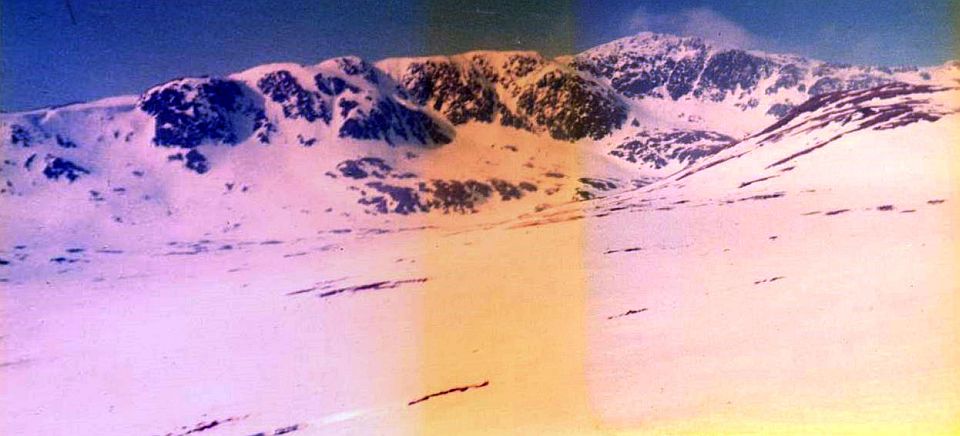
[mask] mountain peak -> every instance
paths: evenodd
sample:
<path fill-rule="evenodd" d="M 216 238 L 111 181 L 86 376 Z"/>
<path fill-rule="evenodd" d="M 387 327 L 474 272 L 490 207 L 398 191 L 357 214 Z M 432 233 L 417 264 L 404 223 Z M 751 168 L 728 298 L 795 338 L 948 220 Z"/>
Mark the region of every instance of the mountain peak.
<path fill-rule="evenodd" d="M 622 51 L 635 51 L 656 52 L 660 53 L 669 52 L 685 47 L 698 48 L 712 48 L 719 47 L 719 45 L 703 38 L 691 36 L 679 36 L 671 34 L 644 31 L 633 35 L 623 37 L 606 43 L 600 44 L 585 51 L 581 54 L 592 53 L 614 53 Z"/>

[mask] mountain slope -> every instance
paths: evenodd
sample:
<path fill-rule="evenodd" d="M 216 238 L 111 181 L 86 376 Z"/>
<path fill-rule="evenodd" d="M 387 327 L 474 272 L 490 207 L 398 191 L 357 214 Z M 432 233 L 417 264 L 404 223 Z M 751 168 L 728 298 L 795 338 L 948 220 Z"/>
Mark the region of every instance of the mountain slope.
<path fill-rule="evenodd" d="M 627 96 L 633 66 L 607 77 L 526 53 L 482 53 L 370 63 L 343 57 L 313 66 L 271 64 L 222 78 L 178 79 L 134 96 L 0 117 L 3 160 L 0 202 L 0 372 L 0 433 L 9 434 L 295 434 L 956 434 L 960 424 L 960 354 L 956 353 L 960 202 L 960 89 L 941 83 L 897 83 L 817 94 L 777 118 L 764 111 L 784 90 L 746 110 L 738 105 L 776 77 L 735 81 L 734 93 L 696 68 L 689 92 L 674 100 L 665 84 Z M 738 61 L 727 71 L 731 80 L 754 68 Z M 628 112 L 621 127 L 615 122 L 619 106 Z"/>
<path fill-rule="evenodd" d="M 0 424 L 5 433 L 50 434 L 69 426 L 75 434 L 286 434 L 664 434 L 955 433 L 960 402 L 960 356 L 955 354 L 958 240 L 960 90 L 932 86 L 888 85 L 879 88 L 823 94 L 773 125 L 665 179 L 632 191 L 519 216 L 459 215 L 448 221 L 435 214 L 382 217 L 375 228 L 351 219 L 336 223 L 326 217 L 309 226 L 289 228 L 288 217 L 271 208 L 258 211 L 276 224 L 247 232 L 180 237 L 165 226 L 124 227 L 121 238 L 59 233 L 3 247 L 2 325 L 5 383 Z M 273 169 L 307 160 L 317 148 L 294 147 L 299 154 L 273 152 L 272 143 L 248 167 Z M 461 127 L 456 138 L 483 137 L 467 146 L 489 150 L 488 138 L 517 132 L 473 124 Z M 216 166 L 203 176 L 172 166 L 169 181 L 185 174 L 184 190 L 219 174 Z M 341 166 L 346 174 L 388 174 L 377 161 Z M 450 164 L 444 177 L 479 173 L 475 166 Z M 432 158 L 450 159 L 464 149 L 442 146 Z M 556 140 L 534 155 L 569 144 Z M 294 179 L 309 186 L 311 171 Z M 278 177 L 289 188 L 291 172 Z M 286 200 L 263 195 L 258 202 Z M 231 161 L 218 168 L 243 168 Z"/>

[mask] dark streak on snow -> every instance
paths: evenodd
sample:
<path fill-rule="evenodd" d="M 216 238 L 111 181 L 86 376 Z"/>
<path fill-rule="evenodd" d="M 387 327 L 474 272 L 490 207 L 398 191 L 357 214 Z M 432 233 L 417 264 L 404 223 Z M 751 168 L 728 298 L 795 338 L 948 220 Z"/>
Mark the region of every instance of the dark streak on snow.
<path fill-rule="evenodd" d="M 625 312 L 616 315 L 608 316 L 607 319 L 610 320 L 641 313 L 646 311 L 649 309 L 647 308 L 640 308 L 642 309 L 629 310 Z"/>
<path fill-rule="evenodd" d="M 780 280 L 786 278 L 783 276 L 777 276 L 775 277 L 774 277 L 762 280 L 754 281 L 752 284 L 757 285 L 765 283 L 769 283 Z"/>
<path fill-rule="evenodd" d="M 364 291 L 394 289 L 407 284 L 425 283 L 429 278 L 415 278 L 417 279 L 412 279 L 393 281 L 384 281 L 335 289 L 319 294 L 319 298 L 325 298 L 347 292 L 354 293 Z M 296 293 L 304 293 L 303 291 L 299 291 Z"/>
<path fill-rule="evenodd" d="M 774 176 L 769 176 L 756 179 L 745 182 L 742 182 L 739 186 L 739 188 L 743 188 L 753 184 L 768 180 L 773 178 L 780 177 L 777 175 L 772 175 Z"/>
<path fill-rule="evenodd" d="M 300 424 L 295 424 L 275 429 L 272 433 L 267 433 L 263 432 L 257 433 L 250 436 L 266 436 L 271 435 L 276 436 L 294 432 L 302 428 Z"/>
<path fill-rule="evenodd" d="M 5 368 L 11 367 L 18 366 L 28 363 L 32 360 L 24 358 L 23 358 L 19 359 L 18 359 L 10 361 L 0 362 L 0 369 Z"/>
<path fill-rule="evenodd" d="M 619 249 L 608 250 L 603 253 L 605 254 L 611 254 L 621 252 L 626 253 L 640 251 L 642 250 L 642 247 L 630 247 L 632 248 L 621 249 L 617 250 Z"/>
<path fill-rule="evenodd" d="M 244 419 L 247 417 L 230 417 L 225 419 L 209 421 L 209 422 L 204 421 L 197 424 L 192 428 L 188 429 L 185 426 L 180 428 L 185 432 L 177 433 L 169 432 L 164 436 L 184 436 L 205 431 L 224 424 Z"/>
<path fill-rule="evenodd" d="M 783 197 L 787 193 L 780 191 L 782 192 L 777 192 L 770 194 L 761 194 L 748 197 L 740 198 L 735 201 L 760 200 L 764 200 Z"/>
<path fill-rule="evenodd" d="M 428 400 L 432 398 L 449 394 L 457 392 L 464 392 L 471 389 L 476 389 L 485 387 L 489 385 L 489 381 L 485 381 L 479 384 L 469 385 L 457 387 L 434 393 L 425 396 L 412 401 L 408 402 L 408 406 L 412 406 L 417 404 Z"/>

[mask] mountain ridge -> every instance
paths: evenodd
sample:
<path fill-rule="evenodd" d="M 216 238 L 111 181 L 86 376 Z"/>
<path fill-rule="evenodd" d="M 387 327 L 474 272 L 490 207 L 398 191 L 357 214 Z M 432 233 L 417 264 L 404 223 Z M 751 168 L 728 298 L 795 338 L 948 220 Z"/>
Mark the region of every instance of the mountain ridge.
<path fill-rule="evenodd" d="M 563 65 L 568 65 L 575 57 L 628 41 L 640 39 L 652 39 L 684 41 L 698 41 L 704 45 L 724 50 L 735 50 L 763 57 L 774 57 L 799 60 L 829 65 L 864 68 L 881 71 L 886 70 L 933 70 L 960 69 L 960 60 L 950 60 L 934 65 L 919 65 L 905 64 L 893 66 L 884 66 L 868 64 L 850 64 L 824 61 L 794 53 L 783 53 L 754 49 L 743 49 L 732 46 L 719 44 L 707 38 L 695 37 L 688 37 L 646 31 L 622 37 L 590 47 L 578 53 L 557 55 L 551 58 L 542 56 L 539 52 L 532 50 L 512 49 L 508 50 L 480 49 L 451 54 L 436 54 L 405 56 L 390 56 L 372 61 L 367 61 L 356 55 L 348 54 L 331 57 L 312 64 L 287 61 L 274 62 L 252 66 L 232 73 L 216 74 L 185 75 L 157 83 L 149 88 L 174 80 L 190 77 L 198 78 L 215 77 L 227 77 L 271 66 L 282 67 L 296 66 L 303 67 L 317 66 L 327 61 L 342 58 L 353 58 L 374 64 L 378 64 L 395 60 L 435 61 L 472 55 L 507 54 L 534 56 Z M 1 110 L 0 114 L 22 114 L 45 110 L 58 109 L 79 105 L 91 104 L 119 98 L 135 98 L 142 94 L 119 94 L 90 100 L 70 102 L 21 110 Z"/>
<path fill-rule="evenodd" d="M 437 211 L 447 214 L 473 213 L 495 204 L 506 211 L 521 203 L 540 210 L 565 201 L 585 200 L 647 185 L 687 169 L 789 116 L 803 101 L 774 117 L 768 108 L 797 96 L 817 97 L 900 83 L 897 74 L 920 84 L 953 84 L 960 65 L 897 72 L 838 66 L 782 54 L 763 58 L 755 51 L 715 49 L 705 40 L 647 33 L 599 45 L 576 56 L 548 59 L 532 51 L 473 51 L 451 56 L 391 58 L 372 63 L 354 56 L 332 58 L 313 65 L 286 63 L 266 64 L 221 77 L 179 78 L 151 87 L 142 94 L 0 116 L 0 134 L 5 159 L 0 169 L 0 192 L 4 198 L 70 194 L 102 211 L 111 210 L 106 220 L 175 216 L 199 201 L 245 209 L 227 198 L 264 189 L 262 203 L 282 199 L 292 210 L 302 199 L 286 195 L 276 177 L 291 177 L 323 200 L 325 214 L 404 215 Z M 693 81 L 670 81 L 685 74 L 684 60 L 701 59 Z M 810 87 L 825 78 L 836 80 L 837 88 L 810 96 Z M 255 169 L 268 161 L 275 171 Z M 794 76 L 789 64 L 806 72 Z M 787 77 L 791 85 L 772 88 Z"/>

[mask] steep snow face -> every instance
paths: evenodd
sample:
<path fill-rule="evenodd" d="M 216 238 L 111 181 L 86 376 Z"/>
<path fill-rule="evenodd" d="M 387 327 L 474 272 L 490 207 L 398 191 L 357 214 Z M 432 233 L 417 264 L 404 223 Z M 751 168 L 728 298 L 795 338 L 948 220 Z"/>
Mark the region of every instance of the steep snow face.
<path fill-rule="evenodd" d="M 570 62 L 571 66 L 609 85 L 620 94 L 635 101 L 641 109 L 666 111 L 675 118 L 683 118 L 695 128 L 725 125 L 726 134 L 742 134 L 762 127 L 787 114 L 789 110 L 811 97 L 835 91 L 864 89 L 894 82 L 923 84 L 950 82 L 958 73 L 949 64 L 939 68 L 898 67 L 891 68 L 832 64 L 796 56 L 722 48 L 700 38 L 680 37 L 646 32 L 595 47 L 575 56 Z M 722 108 L 705 114 L 696 110 L 698 106 Z M 722 123 L 724 117 L 740 122 Z"/>
<path fill-rule="evenodd" d="M 494 123 L 537 132 L 548 132 L 554 139 L 573 140 L 585 138 L 599 139 L 619 128 L 626 118 L 626 108 L 615 93 L 608 88 L 583 77 L 576 72 L 531 52 L 471 52 L 456 56 L 385 60 L 377 63 L 392 75 L 416 103 L 433 108 L 456 125 L 472 121 Z"/>

